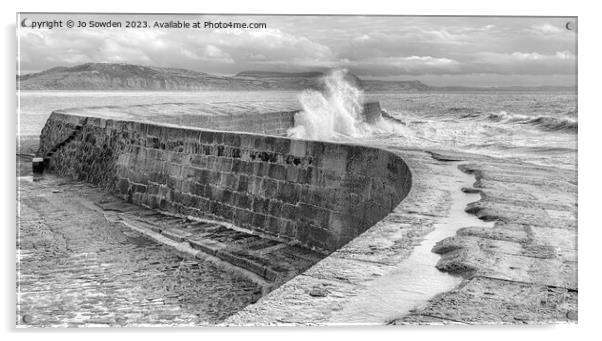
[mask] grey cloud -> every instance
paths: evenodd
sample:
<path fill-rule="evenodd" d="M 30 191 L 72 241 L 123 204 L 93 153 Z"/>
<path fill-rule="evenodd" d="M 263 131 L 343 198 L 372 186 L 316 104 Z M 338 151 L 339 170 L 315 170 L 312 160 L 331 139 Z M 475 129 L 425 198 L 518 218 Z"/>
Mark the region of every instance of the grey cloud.
<path fill-rule="evenodd" d="M 212 20 L 267 22 L 269 29 L 249 30 L 233 29 L 211 30 L 163 30 L 159 29 L 137 30 L 34 30 L 24 29 L 19 32 L 21 64 L 23 70 L 41 70 L 60 65 L 73 65 L 85 62 L 124 62 L 138 64 L 190 68 L 198 71 L 230 74 L 249 69 L 266 69 L 298 71 L 336 67 L 346 67 L 366 77 L 487 74 L 496 75 L 538 75 L 538 79 L 545 76 L 575 74 L 576 33 L 565 29 L 568 18 L 390 17 L 329 17 L 321 16 L 229 17 L 223 16 Z M 160 17 L 161 20 L 175 20 L 189 17 Z"/>

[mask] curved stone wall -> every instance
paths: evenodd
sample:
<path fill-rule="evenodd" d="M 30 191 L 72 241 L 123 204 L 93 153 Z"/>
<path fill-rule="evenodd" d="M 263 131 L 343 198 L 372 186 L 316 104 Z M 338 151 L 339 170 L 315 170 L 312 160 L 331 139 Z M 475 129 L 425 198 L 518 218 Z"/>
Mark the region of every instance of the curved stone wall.
<path fill-rule="evenodd" d="M 49 169 L 63 176 L 67 176 L 97 184 L 134 203 L 171 212 L 226 221 L 240 227 L 258 231 L 285 239 L 299 242 L 303 246 L 328 251 L 337 249 L 373 225 L 391 212 L 408 193 L 411 186 L 411 174 L 405 162 L 396 155 L 387 151 L 363 146 L 291 139 L 280 137 L 166 126 L 155 124 L 81 116 L 56 112 L 50 116 L 41 134 L 39 155 L 43 156 L 52 151 L 48 161 Z"/>

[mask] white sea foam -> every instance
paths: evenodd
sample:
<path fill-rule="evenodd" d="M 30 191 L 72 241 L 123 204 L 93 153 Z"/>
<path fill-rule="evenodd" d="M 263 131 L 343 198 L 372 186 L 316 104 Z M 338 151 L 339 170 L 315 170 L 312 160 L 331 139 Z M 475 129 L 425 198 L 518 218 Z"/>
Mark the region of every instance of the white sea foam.
<path fill-rule="evenodd" d="M 319 140 L 331 140 L 342 137 L 361 137 L 370 131 L 368 124 L 364 121 L 362 115 L 363 91 L 346 80 L 347 70 L 341 69 L 332 72 L 324 78 L 324 91 L 306 90 L 298 96 L 302 109 L 295 117 L 295 127 L 288 130 L 288 135 L 292 137 Z"/>
<path fill-rule="evenodd" d="M 511 114 L 504 111 L 499 111 L 501 112 L 489 114 L 488 118 L 491 120 L 496 122 L 507 123 L 528 124 L 536 126 L 546 130 L 557 131 L 567 131 L 576 133 L 578 128 L 578 122 L 576 119 L 569 117 L 553 117 L 545 115 L 539 115 L 531 116 L 519 114 Z"/>

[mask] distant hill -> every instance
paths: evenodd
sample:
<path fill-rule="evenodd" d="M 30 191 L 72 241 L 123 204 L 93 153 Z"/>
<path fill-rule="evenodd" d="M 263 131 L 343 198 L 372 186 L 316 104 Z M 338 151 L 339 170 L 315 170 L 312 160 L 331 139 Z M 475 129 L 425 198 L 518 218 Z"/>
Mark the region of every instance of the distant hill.
<path fill-rule="evenodd" d="M 246 79 L 257 79 L 265 81 L 271 84 L 277 84 L 277 87 L 281 89 L 292 90 L 315 89 L 324 89 L 323 77 L 327 74 L 322 72 L 309 72 L 291 73 L 267 71 L 244 71 L 235 75 L 235 77 L 242 77 Z M 364 88 L 363 81 L 361 80 L 355 75 L 351 73 L 346 73 L 345 76 L 346 80 L 357 87 L 362 89 Z"/>
<path fill-rule="evenodd" d="M 366 91 L 424 91 L 435 90 L 435 88 L 416 80 L 408 81 L 391 81 L 369 80 L 362 80 Z"/>
<path fill-rule="evenodd" d="M 233 76 L 236 78 L 241 78 L 247 80 L 259 80 L 267 83 L 271 85 L 276 89 L 288 90 L 321 89 L 323 86 L 322 78 L 326 75 L 320 72 L 286 73 L 284 72 L 260 71 L 244 71 Z"/>
<path fill-rule="evenodd" d="M 226 89 L 237 90 L 270 88 L 270 84 L 261 80 L 253 79 L 245 79 L 234 77 L 217 76 L 185 69 L 152 67 L 124 64 L 88 63 L 72 67 L 57 67 L 38 73 L 24 75 L 17 78 L 18 86 L 24 90 L 118 90 L 123 89 L 130 90 L 191 90 Z"/>
<path fill-rule="evenodd" d="M 125 64 L 103 63 L 87 63 L 71 67 L 55 67 L 42 72 L 17 76 L 17 86 L 22 90 L 301 90 L 311 88 L 320 90 L 323 86 L 322 78 L 325 74 L 321 72 L 313 72 L 291 73 L 267 71 L 245 71 L 232 76 L 220 76 L 178 68 L 165 68 Z M 363 81 L 354 75 L 348 74 L 349 81 L 367 90 L 381 91 L 420 91 L 430 89 L 430 87 L 418 81 L 403 81 L 395 82 L 373 81 Z"/>
<path fill-rule="evenodd" d="M 321 77 L 325 74 L 321 72 L 312 72 L 290 73 L 283 72 L 265 71 L 244 71 L 237 74 L 236 73 L 236 77 L 241 77 L 264 78 L 310 78 Z"/>
<path fill-rule="evenodd" d="M 110 63 L 87 63 L 71 67 L 55 67 L 41 72 L 17 76 L 17 87 L 23 90 L 182 90 L 291 90 L 298 91 L 306 89 L 323 89 L 322 79 L 325 73 L 316 71 L 292 73 L 269 71 L 244 71 L 232 76 L 221 76 L 179 68 L 168 68 Z M 509 87 L 478 87 L 456 86 L 433 87 L 416 80 L 402 81 L 361 80 L 355 75 L 348 73 L 346 79 L 366 91 L 409 92 L 431 91 L 436 92 L 465 91 L 556 91 L 577 90 L 573 87 L 556 87 L 552 86 L 526 87 L 515 86 Z"/>

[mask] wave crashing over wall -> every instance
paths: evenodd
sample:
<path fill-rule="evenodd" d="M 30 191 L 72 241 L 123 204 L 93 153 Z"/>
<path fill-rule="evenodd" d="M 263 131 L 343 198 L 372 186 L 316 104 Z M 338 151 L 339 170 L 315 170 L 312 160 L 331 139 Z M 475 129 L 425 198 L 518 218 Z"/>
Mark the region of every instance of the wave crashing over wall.
<path fill-rule="evenodd" d="M 324 91 L 306 90 L 299 95 L 299 100 L 302 110 L 295 115 L 295 126 L 288 131 L 288 137 L 316 140 L 331 140 L 343 137 L 361 137 L 370 131 L 370 127 L 364 120 L 362 116 L 363 91 L 347 80 L 348 71 L 344 69 L 339 69 L 333 71 L 323 79 L 324 85 Z"/>

